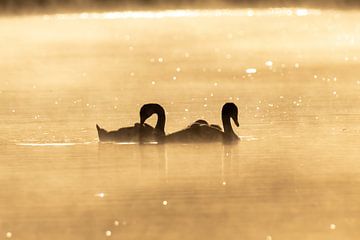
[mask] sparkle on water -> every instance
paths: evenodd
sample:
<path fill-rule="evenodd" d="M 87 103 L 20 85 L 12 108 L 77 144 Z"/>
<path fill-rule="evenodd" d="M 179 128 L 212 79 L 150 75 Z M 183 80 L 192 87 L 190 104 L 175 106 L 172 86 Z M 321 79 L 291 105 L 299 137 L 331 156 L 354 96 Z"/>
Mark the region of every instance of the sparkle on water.
<path fill-rule="evenodd" d="M 105 193 L 101 192 L 94 195 L 97 197 L 102 198 L 106 197 L 105 196 Z"/>
<path fill-rule="evenodd" d="M 265 65 L 269 67 L 272 67 L 273 66 L 273 62 L 270 60 L 269 60 L 265 62 Z"/>
<path fill-rule="evenodd" d="M 106 236 L 109 237 L 112 235 L 112 232 L 109 230 L 108 229 L 105 233 Z"/>
<path fill-rule="evenodd" d="M 248 68 L 247 70 L 246 68 L 246 73 L 249 74 L 254 74 L 258 71 L 257 70 L 256 68 Z"/>
<path fill-rule="evenodd" d="M 299 17 L 311 15 L 317 15 L 321 14 L 321 11 L 317 9 L 303 9 L 273 8 L 268 9 L 239 9 L 235 10 L 231 9 L 207 10 L 192 10 L 188 9 L 182 10 L 151 11 L 134 11 L 112 12 L 89 12 L 69 14 L 64 14 L 44 15 L 43 18 L 45 20 L 53 19 L 54 18 L 62 20 L 81 19 L 85 19 L 114 20 L 119 19 L 140 18 L 151 19 L 174 18 L 199 17 L 227 17 L 246 16 L 250 17 L 259 16 L 270 16 L 274 15 L 279 16 L 297 16 Z"/>

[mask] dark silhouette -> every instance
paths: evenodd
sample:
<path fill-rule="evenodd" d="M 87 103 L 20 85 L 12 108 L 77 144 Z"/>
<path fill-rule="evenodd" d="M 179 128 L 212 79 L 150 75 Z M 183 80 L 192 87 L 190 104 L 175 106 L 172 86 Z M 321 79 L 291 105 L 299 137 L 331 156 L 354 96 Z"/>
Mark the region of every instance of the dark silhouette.
<path fill-rule="evenodd" d="M 170 134 L 165 137 L 165 142 L 183 142 L 187 143 L 196 142 L 217 142 L 221 141 L 225 143 L 231 143 L 240 140 L 233 130 L 231 125 L 230 118 L 235 122 L 236 126 L 239 126 L 238 119 L 238 110 L 237 106 L 233 103 L 225 103 L 222 109 L 222 120 L 224 131 L 217 125 L 210 125 L 204 120 L 198 120 L 186 128 L 177 132 Z"/>
<path fill-rule="evenodd" d="M 131 127 L 126 127 L 113 131 L 107 131 L 101 128 L 97 124 L 96 127 L 98 132 L 99 140 L 102 142 L 113 142 L 136 143 L 163 142 L 162 141 L 165 135 L 164 126 L 165 128 L 165 112 L 163 108 L 158 104 L 149 103 L 142 106 L 140 110 L 140 123 L 136 123 Z M 157 114 L 158 119 L 155 128 L 145 123 L 146 120 L 154 114 Z"/>

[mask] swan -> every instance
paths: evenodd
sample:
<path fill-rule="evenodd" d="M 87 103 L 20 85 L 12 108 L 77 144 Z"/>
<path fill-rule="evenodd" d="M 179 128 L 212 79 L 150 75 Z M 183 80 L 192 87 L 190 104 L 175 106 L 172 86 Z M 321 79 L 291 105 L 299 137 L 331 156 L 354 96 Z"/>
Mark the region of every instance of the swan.
<path fill-rule="evenodd" d="M 165 129 L 165 112 L 163 108 L 158 104 L 153 103 L 149 103 L 142 106 L 140 110 L 140 123 L 135 123 L 134 126 L 121 128 L 117 130 L 112 131 L 108 131 L 101 128 L 97 123 L 96 126 L 98 133 L 99 140 L 102 142 L 141 142 L 139 143 L 148 142 L 161 142 L 165 134 L 164 127 Z M 144 122 L 154 114 L 157 114 L 158 119 L 155 128 Z"/>
<path fill-rule="evenodd" d="M 195 122 L 186 128 L 177 132 L 170 134 L 165 137 L 165 142 L 214 142 L 221 141 L 227 143 L 234 142 L 240 140 L 233 130 L 231 124 L 230 119 L 234 119 L 233 120 L 236 126 L 239 126 L 238 117 L 238 110 L 237 106 L 233 103 L 225 103 L 222 108 L 222 120 L 224 131 L 217 125 L 209 124 L 204 120 L 200 119 Z"/>

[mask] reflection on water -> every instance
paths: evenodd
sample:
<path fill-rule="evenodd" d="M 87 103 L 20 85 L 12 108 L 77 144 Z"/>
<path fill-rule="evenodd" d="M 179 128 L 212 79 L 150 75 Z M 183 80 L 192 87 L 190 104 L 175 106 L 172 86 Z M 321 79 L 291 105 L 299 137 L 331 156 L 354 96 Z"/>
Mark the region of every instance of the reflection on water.
<path fill-rule="evenodd" d="M 2 49 L 0 53 L 0 83 L 0 236 L 10 239 L 267 239 L 355 239 L 359 234 L 360 163 L 358 159 L 360 127 L 360 71 L 357 67 L 360 55 L 360 24 L 358 12 L 275 9 L 269 10 L 243 10 L 146 12 L 132 18 L 132 13 L 103 13 L 38 16 L 0 19 Z M 240 127 L 236 130 L 242 141 L 236 145 L 208 144 L 170 144 L 166 145 L 108 144 L 98 143 L 95 123 L 110 129 L 133 125 L 138 119 L 138 109 L 145 102 L 160 102 L 167 112 L 166 133 L 173 132 L 200 118 L 219 125 L 221 105 L 228 101 L 235 102 L 239 108 Z M 112 15 L 111 21 L 101 21 Z M 157 119 L 150 119 L 152 125 Z"/>

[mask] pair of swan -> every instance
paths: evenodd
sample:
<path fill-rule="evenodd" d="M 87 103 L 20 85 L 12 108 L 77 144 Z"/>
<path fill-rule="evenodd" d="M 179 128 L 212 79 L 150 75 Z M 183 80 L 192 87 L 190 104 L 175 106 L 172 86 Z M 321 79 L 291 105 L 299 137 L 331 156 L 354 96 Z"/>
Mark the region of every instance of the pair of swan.
<path fill-rule="evenodd" d="M 196 121 L 186 128 L 184 129 L 168 135 L 165 134 L 165 124 L 166 118 L 164 109 L 158 104 L 149 103 L 142 106 L 140 110 L 140 123 L 135 123 L 134 126 L 122 128 L 114 131 L 107 131 L 96 125 L 100 142 L 101 141 L 124 142 L 141 142 L 139 143 L 152 142 L 165 143 L 172 142 L 188 143 L 197 142 L 226 142 L 224 143 L 234 142 L 240 140 L 233 130 L 231 124 L 231 118 L 234 122 L 239 127 L 238 116 L 238 107 L 233 103 L 226 103 L 223 105 L 221 114 L 224 131 L 217 125 L 211 124 L 210 126 L 207 121 L 201 119 Z M 154 114 L 156 114 L 158 118 L 155 128 L 145 123 L 146 120 Z"/>

